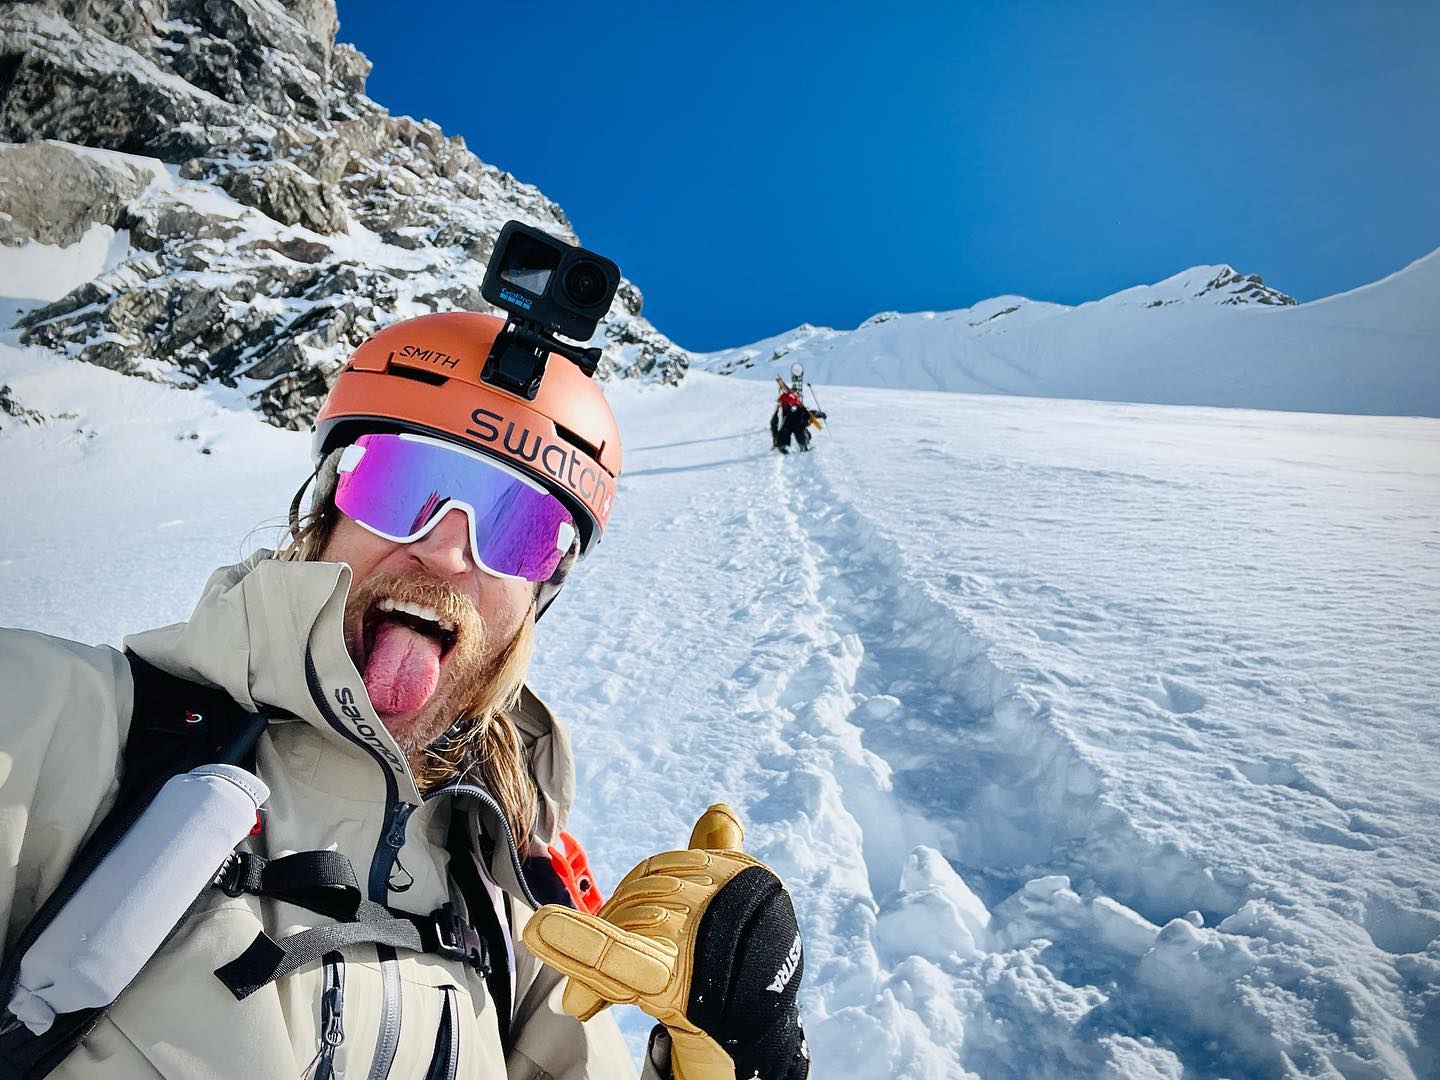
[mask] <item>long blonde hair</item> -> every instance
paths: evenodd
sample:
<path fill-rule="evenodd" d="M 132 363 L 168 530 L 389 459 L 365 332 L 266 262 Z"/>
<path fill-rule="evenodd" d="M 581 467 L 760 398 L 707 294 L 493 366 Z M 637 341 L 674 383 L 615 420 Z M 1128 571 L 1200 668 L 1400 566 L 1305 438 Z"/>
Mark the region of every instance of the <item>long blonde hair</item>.
<path fill-rule="evenodd" d="M 514 637 L 494 662 L 455 722 L 439 739 L 422 750 L 418 761 L 412 763 L 418 788 L 424 792 L 455 781 L 477 781 L 496 798 L 509 824 L 523 858 L 527 853 L 528 841 L 537 816 L 537 792 L 528 767 L 522 736 L 508 713 L 518 704 L 533 653 L 536 608 L 533 602 Z M 316 472 L 316 487 L 308 513 L 299 513 L 300 493 L 291 505 L 289 539 L 276 551 L 276 558 L 293 561 L 317 561 L 327 546 L 341 514 L 334 502 L 335 458 L 333 454 Z"/>

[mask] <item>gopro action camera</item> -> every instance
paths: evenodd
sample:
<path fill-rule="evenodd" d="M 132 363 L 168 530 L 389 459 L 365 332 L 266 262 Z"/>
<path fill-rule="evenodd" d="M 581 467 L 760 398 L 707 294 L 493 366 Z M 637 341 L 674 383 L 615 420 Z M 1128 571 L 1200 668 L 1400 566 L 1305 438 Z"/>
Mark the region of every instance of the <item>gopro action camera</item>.
<path fill-rule="evenodd" d="M 538 229 L 513 220 L 504 225 L 494 247 L 481 291 L 485 300 L 508 313 L 505 327 L 497 338 L 482 371 L 482 380 L 531 401 L 538 390 L 549 352 L 564 356 L 593 378 L 602 351 L 600 347 L 583 348 L 558 340 L 556 334 L 582 343 L 592 337 L 599 322 L 608 311 L 621 281 L 616 263 L 591 251 L 568 244 Z"/>

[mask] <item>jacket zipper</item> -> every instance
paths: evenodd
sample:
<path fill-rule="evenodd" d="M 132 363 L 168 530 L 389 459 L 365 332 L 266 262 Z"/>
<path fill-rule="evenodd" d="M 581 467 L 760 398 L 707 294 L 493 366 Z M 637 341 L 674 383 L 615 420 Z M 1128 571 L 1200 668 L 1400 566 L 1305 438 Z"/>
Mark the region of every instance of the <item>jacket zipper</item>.
<path fill-rule="evenodd" d="M 408 819 L 417 807 L 411 804 L 398 802 L 390 808 L 383 836 L 383 847 L 377 850 L 377 857 L 372 866 L 371 892 L 382 898 L 388 898 L 388 892 L 391 888 L 390 875 L 399 863 L 399 854 L 405 843 Z M 403 891 L 411 886 L 407 884 L 393 891 Z"/>
<path fill-rule="evenodd" d="M 538 909 L 542 905 L 535 897 L 528 886 L 514 833 L 499 803 L 490 792 L 476 785 L 457 783 L 426 793 L 422 797 L 426 802 L 444 795 L 454 795 L 461 794 L 475 798 L 492 810 L 503 831 L 514 871 L 525 900 L 534 908 Z"/>
<path fill-rule="evenodd" d="M 389 876 L 404 843 L 407 821 L 415 806 L 399 800 L 397 783 L 388 764 L 376 750 L 354 736 L 337 718 L 324 696 L 311 651 L 307 646 L 305 661 L 307 681 L 313 699 L 329 725 L 350 741 L 363 748 L 379 764 L 386 787 L 386 816 L 371 865 L 368 883 L 369 898 L 383 905 L 388 900 Z M 395 949 L 380 944 L 376 949 L 380 959 L 382 982 L 382 1002 L 380 1032 L 368 1080 L 387 1080 L 399 1042 L 401 1015 L 400 982 Z M 422 795 L 425 802 L 443 795 L 466 795 L 477 799 L 492 811 L 502 830 L 516 878 L 525 899 L 534 909 L 541 906 L 529 888 L 513 830 L 500 805 L 491 793 L 476 785 L 456 783 Z M 453 1002 L 447 993 L 445 1017 L 451 1017 L 451 1046 L 454 1051 L 447 1076 L 453 1078 L 458 1067 L 458 1047 L 457 1028 L 453 1023 Z"/>
<path fill-rule="evenodd" d="M 456 991 L 451 985 L 442 988 L 442 1008 L 435 1049 L 431 1063 L 425 1074 L 425 1080 L 455 1080 L 458 1068 L 459 1054 L 459 1026 L 457 1022 Z"/>
<path fill-rule="evenodd" d="M 399 800 L 397 783 L 389 764 L 377 750 L 358 738 L 341 723 L 325 698 L 311 650 L 307 645 L 305 660 L 307 683 L 313 700 L 329 725 L 348 740 L 365 750 L 380 767 L 386 790 L 386 811 L 379 839 L 373 856 L 368 879 L 369 899 L 384 906 L 388 899 L 388 880 L 395 860 L 404 843 L 406 821 L 414 807 Z M 367 1080 L 387 1080 L 399 1045 L 401 1028 L 401 986 L 396 952 L 392 946 L 376 945 L 382 985 L 381 1015 L 376 1047 Z"/>
<path fill-rule="evenodd" d="M 344 1040 L 343 1017 L 345 970 L 343 955 L 337 951 L 325 955 L 324 961 L 321 1012 L 321 1045 L 311 1074 L 312 1080 L 334 1080 L 334 1058 L 337 1050 Z"/>

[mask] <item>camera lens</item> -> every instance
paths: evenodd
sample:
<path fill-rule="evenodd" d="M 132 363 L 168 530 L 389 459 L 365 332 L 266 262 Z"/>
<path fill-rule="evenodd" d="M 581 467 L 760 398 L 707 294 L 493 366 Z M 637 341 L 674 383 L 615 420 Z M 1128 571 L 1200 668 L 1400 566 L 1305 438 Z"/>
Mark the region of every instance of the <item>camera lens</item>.
<path fill-rule="evenodd" d="M 608 285 L 606 276 L 601 266 L 591 260 L 579 260 L 566 270 L 563 279 L 563 287 L 567 299 L 577 307 L 588 309 L 596 306 L 605 300 Z"/>

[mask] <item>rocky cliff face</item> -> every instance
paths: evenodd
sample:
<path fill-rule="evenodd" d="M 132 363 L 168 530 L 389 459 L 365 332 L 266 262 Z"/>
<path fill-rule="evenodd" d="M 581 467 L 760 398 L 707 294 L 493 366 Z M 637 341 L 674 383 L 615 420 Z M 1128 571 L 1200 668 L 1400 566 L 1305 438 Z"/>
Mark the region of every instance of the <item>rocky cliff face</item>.
<path fill-rule="evenodd" d="M 129 236 L 122 258 L 94 280 L 22 317 L 21 340 L 122 371 L 185 384 L 214 380 L 245 389 L 270 421 L 295 428 L 308 423 L 344 355 L 374 330 L 401 317 L 437 310 L 488 310 L 478 292 L 486 261 L 502 223 L 516 217 L 574 242 L 577 238 L 562 210 L 537 189 L 482 161 L 432 123 L 391 116 L 363 93 L 370 64 L 354 47 L 337 43 L 334 0 L 42 0 L 0 5 L 0 140 L 18 145 L 0 147 L 0 245 L 72 245 L 96 227 Z M 638 376 L 678 382 L 689 360 L 641 316 L 642 294 L 627 280 L 595 341 L 604 346 L 601 377 Z"/>

